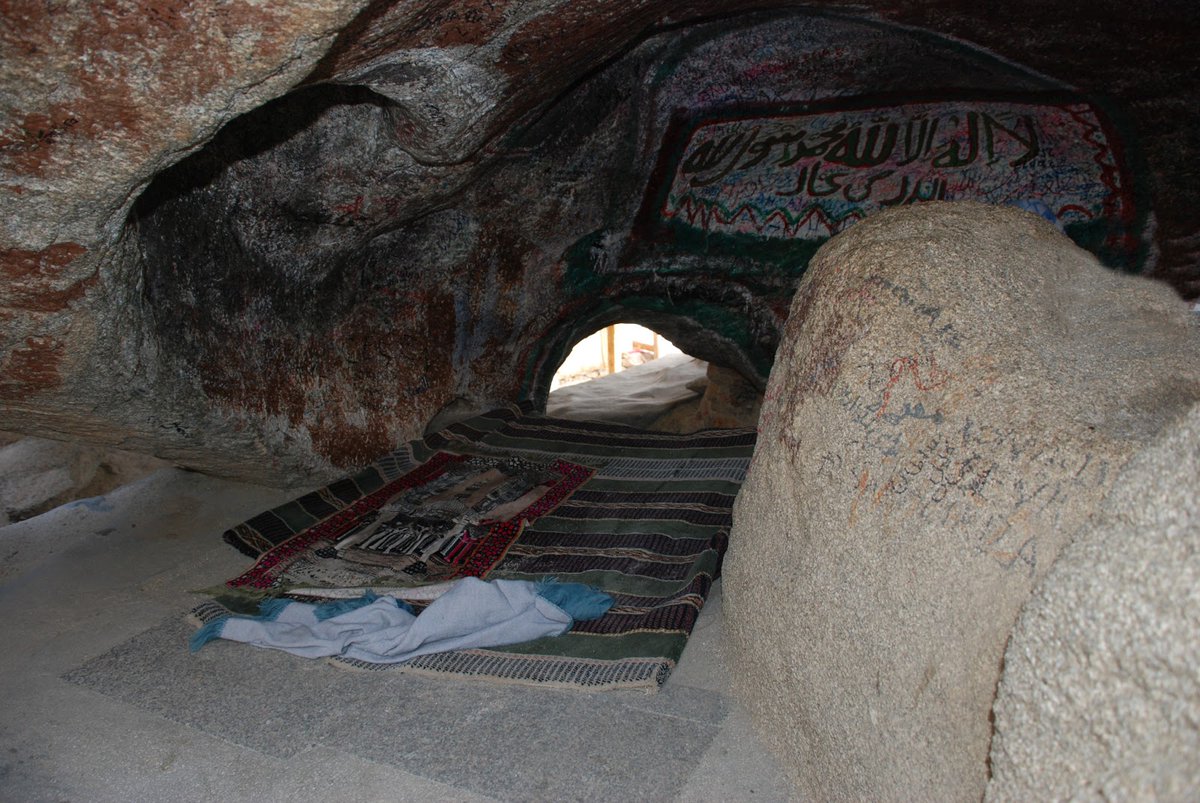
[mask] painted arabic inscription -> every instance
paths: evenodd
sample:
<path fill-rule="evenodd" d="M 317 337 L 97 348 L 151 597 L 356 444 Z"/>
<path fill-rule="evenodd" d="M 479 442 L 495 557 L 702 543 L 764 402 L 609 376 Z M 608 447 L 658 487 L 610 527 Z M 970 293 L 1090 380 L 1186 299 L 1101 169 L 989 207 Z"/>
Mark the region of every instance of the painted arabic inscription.
<path fill-rule="evenodd" d="M 999 204 L 1034 204 L 1061 225 L 1133 218 L 1122 170 L 1103 123 L 1090 105 L 994 101 L 939 101 L 779 115 L 718 116 L 697 121 L 678 136 L 673 166 L 664 177 L 670 186 L 657 198 L 659 220 L 711 233 L 746 234 L 768 238 L 825 239 L 869 214 L 892 206 L 938 200 L 975 200 Z"/>

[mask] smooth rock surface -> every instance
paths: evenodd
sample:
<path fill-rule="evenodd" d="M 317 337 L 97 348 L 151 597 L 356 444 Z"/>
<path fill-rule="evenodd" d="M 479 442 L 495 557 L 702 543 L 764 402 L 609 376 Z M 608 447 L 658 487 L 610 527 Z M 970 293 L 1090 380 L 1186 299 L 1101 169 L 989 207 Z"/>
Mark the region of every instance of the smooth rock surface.
<path fill-rule="evenodd" d="M 1005 655 L 1005 669 L 995 704 L 996 729 L 991 756 L 993 776 L 987 788 L 988 801 L 1015 801 L 1035 799 L 1194 800 L 1200 798 L 1200 553 L 1200 498 L 1196 493 L 1196 478 L 1200 473 L 1200 407 L 1196 407 L 1127 465 L 1091 528 L 1062 552 L 1023 610 Z"/>
<path fill-rule="evenodd" d="M 695 383 L 694 387 L 702 388 L 702 395 L 697 399 L 686 401 L 676 406 L 652 423 L 651 429 L 668 432 L 686 433 L 708 428 L 730 428 L 755 426 L 758 420 L 762 401 L 762 392 L 737 371 L 720 365 L 708 364 L 702 382 Z"/>
<path fill-rule="evenodd" d="M 756 460 L 739 499 L 725 568 L 726 606 L 739 692 L 771 745 L 785 760 L 804 795 L 819 799 L 979 799 L 987 783 L 991 712 L 1006 642 L 1021 607 L 1062 548 L 1086 524 L 1128 459 L 1200 395 L 1200 330 L 1183 301 L 1161 285 L 1107 271 L 1045 222 L 1025 212 L 964 202 L 889 210 L 856 225 L 820 250 L 799 288 L 764 402 Z"/>
<path fill-rule="evenodd" d="M 21 437 L 12 443 L 0 445 L 0 527 L 35 516 L 76 499 L 99 496 L 168 466 L 165 462 L 149 456 L 115 450 L 107 450 L 82 444 Z"/>

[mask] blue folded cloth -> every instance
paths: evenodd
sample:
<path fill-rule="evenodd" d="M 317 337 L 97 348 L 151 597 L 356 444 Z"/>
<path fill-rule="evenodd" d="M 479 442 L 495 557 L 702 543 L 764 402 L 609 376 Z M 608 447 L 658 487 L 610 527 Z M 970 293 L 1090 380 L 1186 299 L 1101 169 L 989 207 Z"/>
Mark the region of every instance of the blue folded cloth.
<path fill-rule="evenodd" d="M 602 617 L 614 603 L 610 596 L 586 585 L 545 580 L 540 582 L 497 580 L 487 582 L 471 577 L 461 579 L 417 616 L 400 599 L 370 595 L 316 605 L 281 599 L 264 602 L 257 616 L 228 616 L 211 621 L 196 632 L 189 643 L 193 652 L 217 637 L 309 657 L 343 656 L 375 663 L 398 663 L 422 655 L 445 651 L 512 644 L 564 633 L 576 622 Z"/>
<path fill-rule="evenodd" d="M 1027 199 L 1011 200 L 1008 205 L 1033 213 L 1042 217 L 1062 230 L 1063 226 L 1056 213 L 1045 203 L 1039 200 Z"/>

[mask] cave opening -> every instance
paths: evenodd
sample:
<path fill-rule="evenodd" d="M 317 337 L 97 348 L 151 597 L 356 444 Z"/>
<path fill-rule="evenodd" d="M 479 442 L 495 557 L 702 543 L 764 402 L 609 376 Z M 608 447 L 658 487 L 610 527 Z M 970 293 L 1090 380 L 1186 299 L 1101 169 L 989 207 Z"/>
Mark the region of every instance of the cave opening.
<path fill-rule="evenodd" d="M 551 384 L 551 393 L 560 388 L 596 380 L 670 356 L 684 354 L 677 346 L 654 330 L 635 323 L 619 322 L 596 331 L 576 343 L 555 374 Z"/>
<path fill-rule="evenodd" d="M 647 325 L 625 321 L 604 325 L 579 339 L 559 365 L 551 381 L 545 407 L 547 414 L 558 418 L 605 421 L 659 432 L 688 433 L 705 429 L 755 426 L 762 399 L 762 388 L 733 367 L 716 351 L 717 362 L 693 355 L 697 341 L 695 333 L 683 331 L 682 347 Z M 704 354 L 715 355 L 711 347 L 706 349 L 701 339 L 699 349 Z"/>

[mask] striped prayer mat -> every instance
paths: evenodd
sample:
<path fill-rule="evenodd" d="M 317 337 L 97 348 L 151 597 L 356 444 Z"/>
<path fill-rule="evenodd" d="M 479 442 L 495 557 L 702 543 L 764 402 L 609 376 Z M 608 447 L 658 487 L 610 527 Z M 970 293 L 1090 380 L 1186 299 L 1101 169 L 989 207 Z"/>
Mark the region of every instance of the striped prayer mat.
<path fill-rule="evenodd" d="M 308 601 L 359 595 L 365 589 L 415 600 L 456 578 L 537 579 L 548 577 L 594 585 L 615 597 L 614 607 L 599 620 L 578 624 L 566 635 L 511 646 L 440 653 L 393 666 L 333 659 L 350 668 L 377 671 L 393 669 L 530 684 L 595 689 L 660 687 L 676 664 L 719 569 L 726 546 L 733 502 L 749 465 L 755 439 L 754 429 L 710 430 L 684 435 L 653 433 L 613 424 L 553 419 L 511 406 L 470 419 L 402 447 L 362 472 L 259 515 L 225 532 L 226 540 L 258 561 L 193 612 L 200 621 L 247 608 L 266 596 L 287 596 Z"/>

